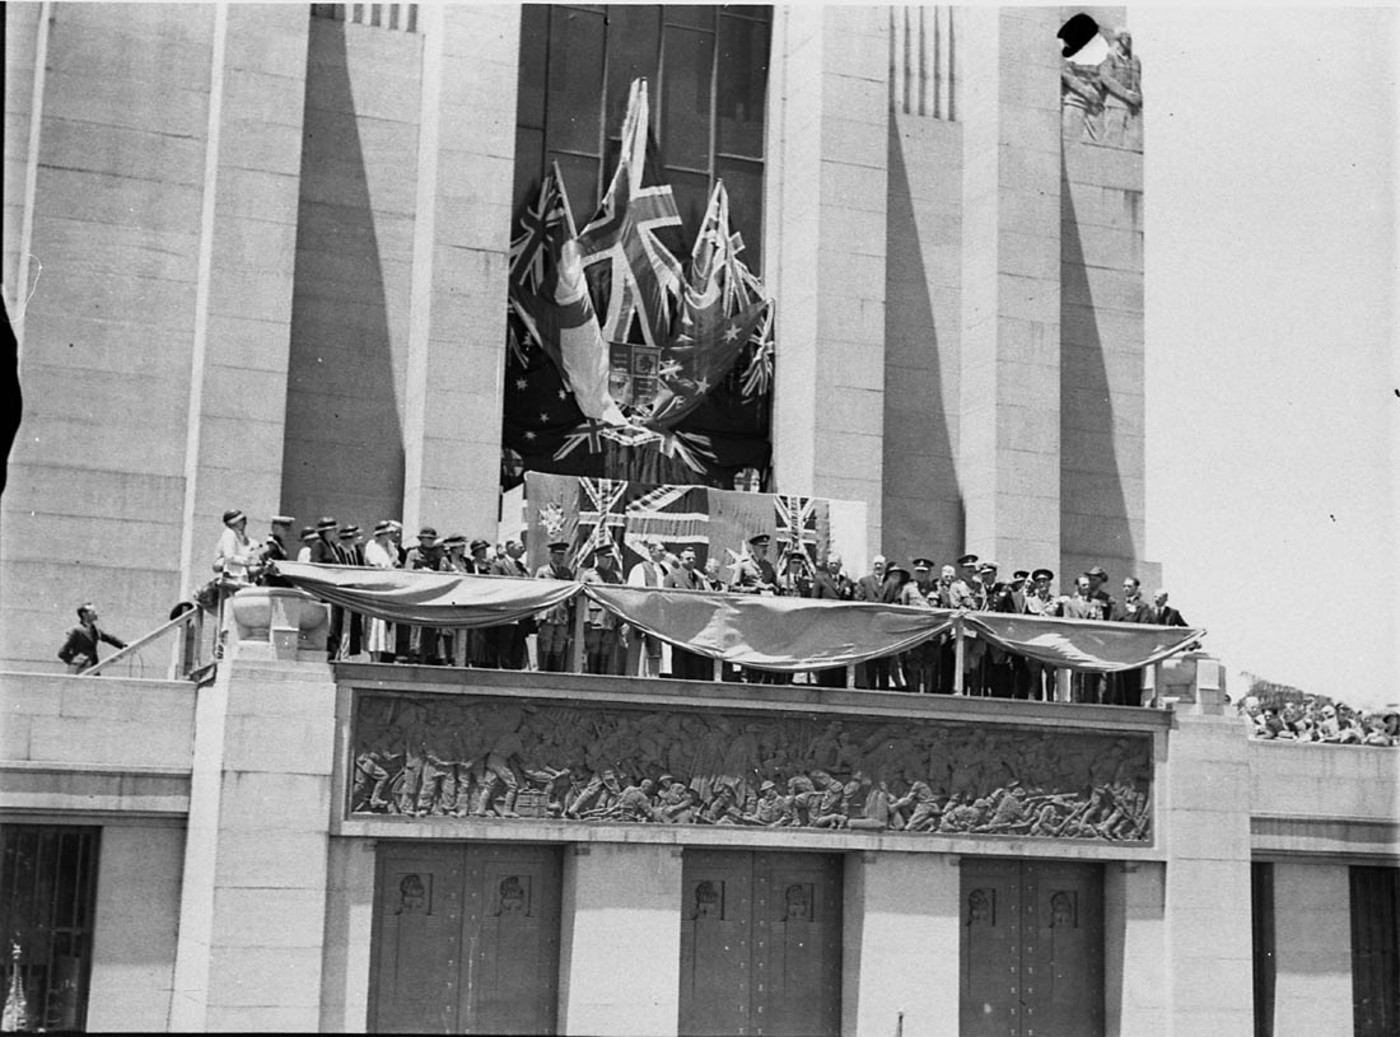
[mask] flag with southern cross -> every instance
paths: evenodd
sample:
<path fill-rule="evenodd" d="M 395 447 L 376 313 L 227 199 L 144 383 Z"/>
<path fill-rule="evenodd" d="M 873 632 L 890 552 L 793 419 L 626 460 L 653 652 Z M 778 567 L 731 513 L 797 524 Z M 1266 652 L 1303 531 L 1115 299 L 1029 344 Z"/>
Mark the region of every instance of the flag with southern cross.
<path fill-rule="evenodd" d="M 600 315 L 604 339 L 610 342 L 631 341 L 634 319 L 644 344 L 660 348 L 670 330 L 683 279 L 682 265 L 665 239 L 677 236 L 667 228 L 680 228 L 681 222 L 671 187 L 660 180 L 649 135 L 647 82 L 641 78 L 632 81 L 623 128 L 619 161 L 600 208 L 579 236 L 582 261 Z"/>

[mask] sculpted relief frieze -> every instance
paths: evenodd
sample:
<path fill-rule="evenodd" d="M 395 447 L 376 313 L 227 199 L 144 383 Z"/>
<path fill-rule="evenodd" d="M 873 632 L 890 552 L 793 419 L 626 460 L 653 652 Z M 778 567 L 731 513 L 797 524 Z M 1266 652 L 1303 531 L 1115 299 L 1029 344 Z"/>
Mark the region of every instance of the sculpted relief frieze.
<path fill-rule="evenodd" d="M 526 818 L 639 824 L 722 825 L 955 835 L 980 834 L 1143 843 L 1150 840 L 1151 737 L 983 725 L 907 718 L 871 720 L 855 716 L 722 714 L 709 710 L 613 708 L 392 693 L 362 693 L 358 698 L 352 736 L 350 817 L 453 817 L 469 825 L 476 819 Z"/>

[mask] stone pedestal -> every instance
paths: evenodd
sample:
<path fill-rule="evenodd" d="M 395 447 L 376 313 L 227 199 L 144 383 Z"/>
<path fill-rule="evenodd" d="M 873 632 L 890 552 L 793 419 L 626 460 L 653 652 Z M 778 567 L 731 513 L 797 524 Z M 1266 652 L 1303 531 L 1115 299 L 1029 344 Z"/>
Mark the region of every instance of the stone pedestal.
<path fill-rule="evenodd" d="M 652 1037 L 677 1033 L 679 1014 L 680 909 L 682 884 L 682 859 L 679 849 L 669 846 L 595 844 L 577 847 L 565 856 L 563 877 L 559 1033 L 568 1034 L 648 1035 Z"/>
<path fill-rule="evenodd" d="M 238 657 L 247 661 L 266 661 L 279 660 L 309 662 L 324 661 L 329 623 L 329 606 L 298 590 L 266 587 L 249 587 L 237 592 L 226 604 L 232 619 L 231 629 L 236 640 L 234 651 Z"/>
<path fill-rule="evenodd" d="M 845 871 L 843 934 L 842 1032 L 866 1034 L 925 1034 L 934 1037 L 956 1037 L 958 1030 L 960 907 L 959 857 L 905 853 L 848 854 Z"/>

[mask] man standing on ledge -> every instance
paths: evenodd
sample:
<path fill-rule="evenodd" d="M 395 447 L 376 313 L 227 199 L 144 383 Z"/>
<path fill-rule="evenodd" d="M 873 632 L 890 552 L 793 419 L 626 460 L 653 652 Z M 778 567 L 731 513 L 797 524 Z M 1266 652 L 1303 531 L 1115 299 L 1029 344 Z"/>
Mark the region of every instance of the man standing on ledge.
<path fill-rule="evenodd" d="M 68 672 L 74 675 L 98 663 L 98 641 L 104 641 L 119 649 L 125 648 L 127 644 L 97 627 L 98 614 L 92 603 L 85 603 L 77 608 L 79 624 L 69 631 L 64 644 L 58 653 L 58 657 L 68 665 Z"/>

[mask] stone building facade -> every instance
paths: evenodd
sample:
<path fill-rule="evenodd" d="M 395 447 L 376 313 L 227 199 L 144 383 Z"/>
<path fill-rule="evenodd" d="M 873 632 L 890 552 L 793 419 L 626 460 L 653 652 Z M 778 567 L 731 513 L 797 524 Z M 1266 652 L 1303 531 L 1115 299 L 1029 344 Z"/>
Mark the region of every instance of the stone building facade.
<path fill-rule="evenodd" d="M 146 631 L 207 578 L 222 511 L 241 507 L 257 533 L 270 515 L 435 524 L 491 537 L 498 517 L 508 250 L 514 213 L 539 160 L 521 104 L 563 105 L 536 97 L 541 10 L 573 28 L 550 36 L 549 62 L 592 61 L 583 25 L 604 9 L 461 5 L 131 5 L 14 4 L 7 15 L 4 276 L 20 342 L 25 424 L 12 456 L 0 530 L 4 659 L 31 669 L 54 665 L 52 637 L 79 600 L 97 600 L 114 630 Z M 746 133 L 762 133 L 761 158 L 743 166 L 750 202 L 734 205 L 778 311 L 772 481 L 779 492 L 867 502 L 869 552 L 950 560 L 968 549 L 1011 566 L 1074 573 L 1094 563 L 1155 582 L 1144 547 L 1142 152 L 1063 130 L 1058 26 L 1073 8 L 755 7 L 720 45 L 763 55 Z M 665 55 L 696 34 L 682 8 L 665 8 Z M 715 150 L 709 169 L 741 183 L 740 163 Z M 678 194 L 704 192 L 705 176 L 675 172 Z M 1094 10 L 1105 26 L 1120 24 L 1121 10 Z"/>

